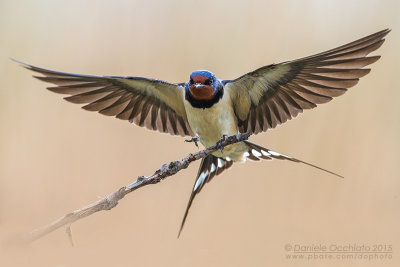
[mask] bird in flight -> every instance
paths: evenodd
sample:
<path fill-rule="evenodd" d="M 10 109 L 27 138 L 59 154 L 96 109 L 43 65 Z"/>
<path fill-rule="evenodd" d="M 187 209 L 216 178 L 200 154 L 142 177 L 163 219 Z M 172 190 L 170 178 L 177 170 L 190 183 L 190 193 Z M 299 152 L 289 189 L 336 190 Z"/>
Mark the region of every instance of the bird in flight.
<path fill-rule="evenodd" d="M 71 103 L 84 104 L 83 109 L 122 119 L 151 130 L 177 135 L 193 137 L 189 141 L 199 142 L 207 148 L 221 141 L 221 138 L 239 133 L 256 133 L 264 132 L 295 117 L 304 110 L 314 108 L 319 104 L 325 103 L 345 93 L 347 89 L 357 84 L 360 78 L 369 73 L 370 69 L 364 67 L 377 61 L 381 56 L 367 56 L 382 45 L 385 37 L 390 30 L 386 29 L 339 47 L 314 55 L 291 61 L 264 66 L 233 80 L 221 80 L 208 70 L 200 70 L 192 72 L 188 82 L 175 84 L 159 80 L 139 77 L 99 76 L 75 74 L 50 70 L 19 62 L 28 69 L 42 74 L 34 78 L 56 85 L 46 88 L 54 92 L 68 95 L 65 99 Z M 244 141 L 228 146 L 209 155 L 202 159 L 189 201 L 179 231 L 178 237 L 183 227 L 193 200 L 207 182 L 232 166 L 233 162 L 279 159 L 303 163 L 334 174 L 321 168 L 289 156 L 281 154 L 248 141 Z"/>

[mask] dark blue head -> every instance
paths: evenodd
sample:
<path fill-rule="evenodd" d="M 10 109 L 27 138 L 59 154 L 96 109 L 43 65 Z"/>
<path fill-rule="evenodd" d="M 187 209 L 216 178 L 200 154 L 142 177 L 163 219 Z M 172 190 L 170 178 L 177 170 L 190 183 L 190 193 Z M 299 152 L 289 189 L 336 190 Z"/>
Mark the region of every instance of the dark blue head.
<path fill-rule="evenodd" d="M 216 78 L 214 74 L 208 71 L 204 70 L 199 70 L 193 72 L 190 76 L 189 82 L 185 84 L 185 99 L 189 101 L 192 106 L 196 108 L 208 108 L 212 106 L 216 103 L 222 98 L 223 94 L 223 86 L 221 82 Z"/>

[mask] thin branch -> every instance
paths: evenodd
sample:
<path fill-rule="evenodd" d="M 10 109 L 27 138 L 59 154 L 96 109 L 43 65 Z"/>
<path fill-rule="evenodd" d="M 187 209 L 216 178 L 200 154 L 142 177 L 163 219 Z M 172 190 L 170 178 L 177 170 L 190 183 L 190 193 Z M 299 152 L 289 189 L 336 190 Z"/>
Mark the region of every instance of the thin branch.
<path fill-rule="evenodd" d="M 143 176 L 139 176 L 135 182 L 123 187 L 100 200 L 65 215 L 47 225 L 29 232 L 28 241 L 31 242 L 44 236 L 63 226 L 67 226 L 67 232 L 72 242 L 72 237 L 70 229 L 71 224 L 92 214 L 104 210 L 109 210 L 118 205 L 118 202 L 128 194 L 146 185 L 155 184 L 166 178 L 175 174 L 183 169 L 187 168 L 191 163 L 208 155 L 217 150 L 222 146 L 223 147 L 242 141 L 247 140 L 251 134 L 248 133 L 244 134 L 240 134 L 227 137 L 220 143 L 205 149 L 194 154 L 190 154 L 179 161 L 173 161 L 163 165 L 150 176 L 147 177 Z"/>
<path fill-rule="evenodd" d="M 66 232 L 68 236 L 70 243 L 73 248 L 74 244 L 72 236 L 71 226 L 70 225 L 66 227 Z"/>

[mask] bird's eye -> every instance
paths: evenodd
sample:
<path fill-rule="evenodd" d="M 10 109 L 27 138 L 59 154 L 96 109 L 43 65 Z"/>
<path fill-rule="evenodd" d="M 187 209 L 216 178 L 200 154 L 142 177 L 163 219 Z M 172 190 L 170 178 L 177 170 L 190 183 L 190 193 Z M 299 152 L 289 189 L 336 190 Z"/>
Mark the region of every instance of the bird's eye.
<path fill-rule="evenodd" d="M 210 79 L 208 79 L 203 83 L 206 85 L 211 85 L 211 83 Z"/>
<path fill-rule="evenodd" d="M 190 78 L 190 84 L 193 84 L 194 83 L 192 78 Z"/>

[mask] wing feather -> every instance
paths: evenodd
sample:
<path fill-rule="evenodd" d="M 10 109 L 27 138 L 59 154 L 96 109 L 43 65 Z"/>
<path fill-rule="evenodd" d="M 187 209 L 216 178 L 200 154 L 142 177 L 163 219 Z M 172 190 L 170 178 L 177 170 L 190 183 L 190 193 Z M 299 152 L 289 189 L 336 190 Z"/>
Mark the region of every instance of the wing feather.
<path fill-rule="evenodd" d="M 270 129 L 295 117 L 304 110 L 314 108 L 319 104 L 326 103 L 343 94 L 350 88 L 356 85 L 360 78 L 368 74 L 371 70 L 364 67 L 377 61 L 381 56 L 367 56 L 372 52 L 379 48 L 385 40 L 384 38 L 391 30 L 384 30 L 345 45 L 311 56 L 292 61 L 265 66 L 231 81 L 223 81 L 225 87 L 232 99 L 235 112 L 238 119 L 238 125 L 241 131 L 257 133 Z"/>
<path fill-rule="evenodd" d="M 17 61 L 28 69 L 44 76 L 33 76 L 42 81 L 57 85 L 48 87 L 49 90 L 56 93 L 70 95 L 63 99 L 78 104 L 86 104 L 82 108 L 89 111 L 95 111 L 108 116 L 112 116 L 135 123 L 136 125 L 145 127 L 152 130 L 157 130 L 161 132 L 166 132 L 175 135 L 187 135 L 194 136 L 188 123 L 183 101 L 184 89 L 181 84 L 173 84 L 158 80 L 138 77 L 100 76 L 75 74 L 55 71 L 37 67 Z"/>

